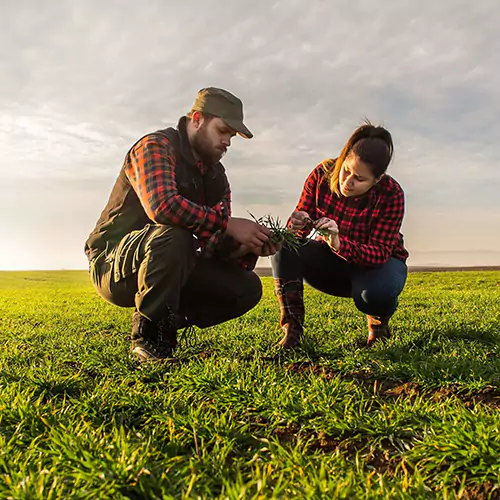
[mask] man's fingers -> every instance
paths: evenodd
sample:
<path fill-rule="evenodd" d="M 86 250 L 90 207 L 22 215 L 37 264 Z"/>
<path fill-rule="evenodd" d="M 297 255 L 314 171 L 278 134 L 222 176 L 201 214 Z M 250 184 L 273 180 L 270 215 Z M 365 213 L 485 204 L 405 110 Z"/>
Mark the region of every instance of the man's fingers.
<path fill-rule="evenodd" d="M 260 256 L 265 257 L 275 255 L 279 250 L 278 245 L 274 244 L 264 244 L 261 249 L 260 254 Z"/>
<path fill-rule="evenodd" d="M 247 245 L 250 246 L 254 250 L 258 248 L 262 248 L 263 246 L 269 239 L 267 236 L 263 235 L 254 235 L 248 240 Z"/>
<path fill-rule="evenodd" d="M 260 232 L 255 235 L 255 237 L 262 243 L 260 244 L 269 242 L 269 237 L 272 233 L 270 232 L 268 237 L 268 235 L 261 232 Z"/>
<path fill-rule="evenodd" d="M 266 255 L 271 256 L 269 255 L 274 255 L 277 251 L 276 246 L 273 244 L 267 244 L 269 245 L 265 245 L 265 247 Z"/>
<path fill-rule="evenodd" d="M 272 231 L 267 227 L 259 224 L 259 227 L 260 231 L 264 233 L 265 235 L 270 236 L 272 235 Z"/>

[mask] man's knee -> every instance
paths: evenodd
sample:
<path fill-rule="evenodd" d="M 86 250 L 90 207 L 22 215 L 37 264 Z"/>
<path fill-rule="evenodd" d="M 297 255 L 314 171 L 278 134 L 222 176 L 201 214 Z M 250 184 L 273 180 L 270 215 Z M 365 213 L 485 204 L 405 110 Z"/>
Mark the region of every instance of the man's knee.
<path fill-rule="evenodd" d="M 248 272 L 239 287 L 238 302 L 239 316 L 254 308 L 260 301 L 262 297 L 262 284 L 260 278 L 253 272 Z"/>
<path fill-rule="evenodd" d="M 188 229 L 176 226 L 162 225 L 156 225 L 149 236 L 145 248 L 146 253 L 150 254 L 153 259 L 157 257 L 171 261 L 172 260 L 180 260 L 193 259 L 196 255 L 195 240 L 192 232 Z"/>

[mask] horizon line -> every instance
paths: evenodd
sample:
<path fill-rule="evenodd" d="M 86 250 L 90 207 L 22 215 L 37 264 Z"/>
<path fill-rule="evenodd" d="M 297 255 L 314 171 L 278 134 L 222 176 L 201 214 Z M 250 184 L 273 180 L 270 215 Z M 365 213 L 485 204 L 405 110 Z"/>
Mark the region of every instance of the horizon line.
<path fill-rule="evenodd" d="M 500 265 L 469 265 L 471 266 L 463 265 L 464 266 L 456 265 L 441 265 L 438 264 L 434 265 L 412 265 L 408 266 L 409 272 L 428 272 L 451 271 L 467 271 L 496 270 L 500 270 Z M 0 273 L 13 273 L 17 272 L 21 273 L 26 272 L 88 272 L 88 269 L 80 268 L 59 268 L 55 269 L 0 269 Z M 271 266 L 256 266 L 254 270 L 258 273 L 262 273 L 263 276 L 271 271 Z"/>

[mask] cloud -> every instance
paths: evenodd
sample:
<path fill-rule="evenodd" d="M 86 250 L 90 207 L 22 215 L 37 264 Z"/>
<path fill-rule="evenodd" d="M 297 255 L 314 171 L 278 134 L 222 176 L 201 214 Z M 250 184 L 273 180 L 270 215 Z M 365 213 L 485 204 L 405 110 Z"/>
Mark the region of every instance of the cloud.
<path fill-rule="evenodd" d="M 243 98 L 247 123 L 256 136 L 252 141 L 236 140 L 224 161 L 233 187 L 236 208 L 243 211 L 252 206 L 283 214 L 293 209 L 305 177 L 323 158 L 336 156 L 352 131 L 365 117 L 386 125 L 395 137 L 396 155 L 390 171 L 403 184 L 408 198 L 408 214 L 429 208 L 462 211 L 494 209 L 500 182 L 498 149 L 500 101 L 500 39 L 497 35 L 500 9 L 494 0 L 472 3 L 461 0 L 434 2 L 389 1 L 375 5 L 369 0 L 303 3 L 297 0 L 241 2 L 152 0 L 140 6 L 135 2 L 53 1 L 39 9 L 33 0 L 24 0 L 0 6 L 0 15 L 9 21 L 0 34 L 0 70 L 3 78 L 0 93 L 0 140 L 3 146 L 0 174 L 11 182 L 0 187 L 0 196 L 10 199 L 7 189 L 31 190 L 24 182 L 28 179 L 50 186 L 51 198 L 33 197 L 39 201 L 43 198 L 47 208 L 36 207 L 40 214 L 50 219 L 69 191 L 75 200 L 88 200 L 86 212 L 99 214 L 129 146 L 144 133 L 175 124 L 179 116 L 189 109 L 198 88 L 210 85 L 223 86 Z M 88 221 L 75 220 L 75 231 L 86 236 Z M 407 230 L 420 234 L 417 220 Z M 450 242 L 460 242 L 459 232 L 450 235 Z M 26 200 L 27 210 L 35 208 Z"/>

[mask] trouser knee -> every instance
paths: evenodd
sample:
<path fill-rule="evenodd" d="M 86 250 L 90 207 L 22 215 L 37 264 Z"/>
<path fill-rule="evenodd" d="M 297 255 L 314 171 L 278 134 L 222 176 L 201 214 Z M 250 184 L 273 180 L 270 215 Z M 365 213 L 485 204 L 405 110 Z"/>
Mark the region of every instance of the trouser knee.
<path fill-rule="evenodd" d="M 398 296 L 390 286 L 381 286 L 379 287 L 372 287 L 353 291 L 353 299 L 356 306 L 360 311 L 367 315 L 389 317 L 394 313 L 397 308 L 398 302 Z"/>
<path fill-rule="evenodd" d="M 156 225 L 148 239 L 145 246 L 145 253 L 150 259 L 165 263 L 193 261 L 196 255 L 195 250 L 195 244 L 193 235 L 191 231 L 181 227 L 162 225 Z"/>
<path fill-rule="evenodd" d="M 260 279 L 254 272 L 249 272 L 246 277 L 245 280 L 242 284 L 236 300 L 236 312 L 239 317 L 252 309 L 259 303 L 262 297 L 262 284 Z"/>

